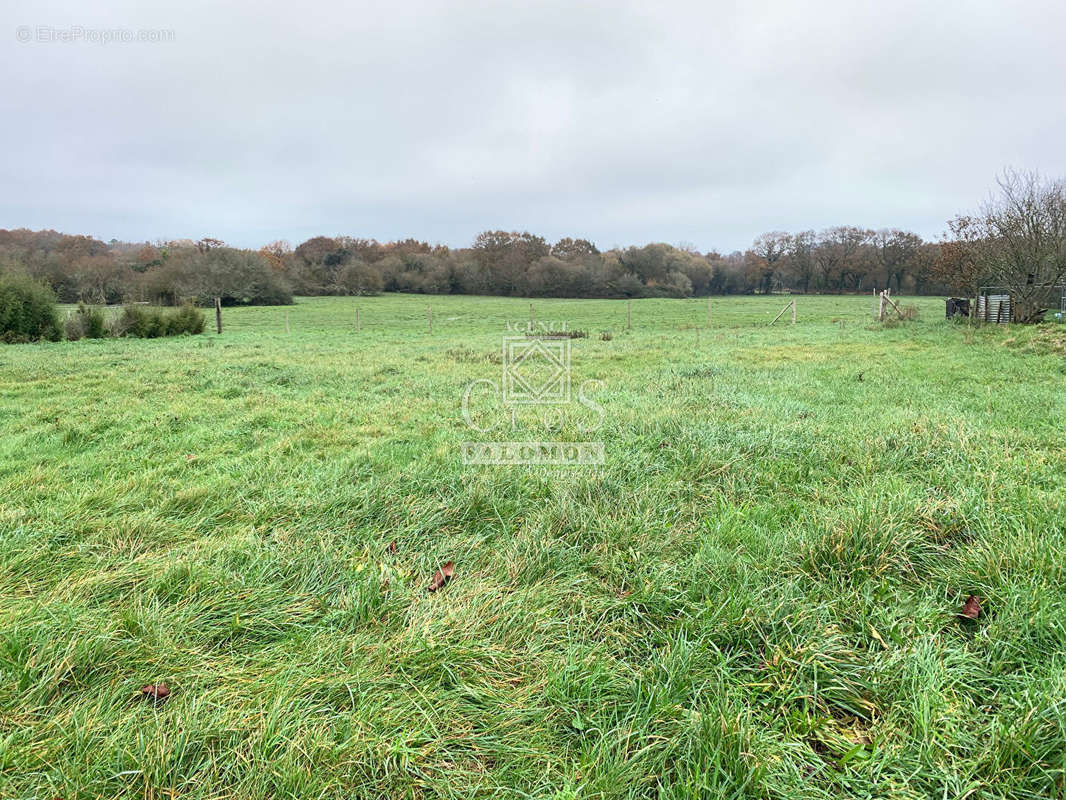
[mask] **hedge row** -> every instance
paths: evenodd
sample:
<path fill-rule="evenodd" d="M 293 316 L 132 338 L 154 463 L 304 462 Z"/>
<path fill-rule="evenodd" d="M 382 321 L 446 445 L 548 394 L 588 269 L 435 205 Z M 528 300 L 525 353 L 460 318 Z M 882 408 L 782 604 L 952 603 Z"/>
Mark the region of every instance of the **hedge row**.
<path fill-rule="evenodd" d="M 1 275 L 0 280 L 0 341 L 11 343 L 47 340 L 58 341 L 63 338 L 73 341 L 85 338 L 130 337 L 153 338 L 186 334 L 195 335 L 204 332 L 205 315 L 190 304 L 175 310 L 166 310 L 127 306 L 119 317 L 109 322 L 101 310 L 81 305 L 61 328 L 56 307 L 56 299 L 51 290 L 22 275 Z"/>

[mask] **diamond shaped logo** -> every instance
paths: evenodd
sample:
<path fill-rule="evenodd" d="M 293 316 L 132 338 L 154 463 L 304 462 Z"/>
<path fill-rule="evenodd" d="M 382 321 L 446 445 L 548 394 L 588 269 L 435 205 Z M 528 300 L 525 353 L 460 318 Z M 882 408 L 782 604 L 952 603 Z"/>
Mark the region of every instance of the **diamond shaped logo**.
<path fill-rule="evenodd" d="M 570 381 L 570 338 L 548 339 L 520 337 L 503 337 L 503 401 L 504 405 L 561 404 L 570 402 L 571 396 Z"/>

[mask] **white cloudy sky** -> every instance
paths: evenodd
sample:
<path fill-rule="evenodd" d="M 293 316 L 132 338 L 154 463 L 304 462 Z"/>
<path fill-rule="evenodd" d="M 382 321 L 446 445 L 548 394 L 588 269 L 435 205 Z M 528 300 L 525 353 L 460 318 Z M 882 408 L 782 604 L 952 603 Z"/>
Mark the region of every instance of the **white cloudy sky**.
<path fill-rule="evenodd" d="M 935 236 L 949 217 L 976 204 L 1005 165 L 1066 175 L 1066 5 L 1059 1 L 879 2 L 583 2 L 273 2 L 6 0 L 0 13 L 0 75 L 0 227 L 48 228 L 130 240 L 214 236 L 239 245 L 338 233 L 387 239 L 410 236 L 463 247 L 484 228 L 527 229 L 550 237 L 585 235 L 604 247 L 655 240 L 728 250 L 743 248 L 761 231 L 851 224 L 906 227 Z M 58 30 L 163 29 L 174 32 L 170 43 L 37 42 L 41 25 Z"/>

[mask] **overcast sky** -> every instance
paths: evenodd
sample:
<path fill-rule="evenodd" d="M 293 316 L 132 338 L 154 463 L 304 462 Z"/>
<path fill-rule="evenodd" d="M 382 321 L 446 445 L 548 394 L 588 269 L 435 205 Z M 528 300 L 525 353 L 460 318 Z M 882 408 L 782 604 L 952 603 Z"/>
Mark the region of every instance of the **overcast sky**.
<path fill-rule="evenodd" d="M 501 228 L 592 238 L 601 248 L 659 240 L 727 251 L 745 248 L 758 233 L 848 224 L 907 227 L 930 237 L 985 196 L 997 172 L 1008 165 L 1066 176 L 1066 3 L 1057 2 L 745 2 L 402 2 L 152 2 L 4 0 L 0 36 L 0 182 L 0 227 L 48 228 L 133 241 L 213 236 L 243 247 L 337 233 L 387 240 L 407 236 L 466 247 L 480 229 Z M 87 41 L 112 28 L 171 40 L 155 42 Z M 46 41 L 69 33 L 79 41 Z"/>

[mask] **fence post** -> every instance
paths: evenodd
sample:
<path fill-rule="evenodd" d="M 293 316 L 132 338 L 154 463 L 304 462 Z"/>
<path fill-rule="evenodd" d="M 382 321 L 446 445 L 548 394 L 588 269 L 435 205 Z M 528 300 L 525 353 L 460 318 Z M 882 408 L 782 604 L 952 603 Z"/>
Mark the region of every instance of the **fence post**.
<path fill-rule="evenodd" d="M 427 305 L 427 313 L 428 317 L 429 333 L 432 334 L 433 332 L 433 316 L 432 312 L 431 305 Z"/>
<path fill-rule="evenodd" d="M 781 310 L 773 319 L 769 324 L 769 326 L 773 326 L 789 309 L 791 307 L 793 311 L 793 315 L 795 315 L 795 305 L 794 300 L 784 306 Z"/>
<path fill-rule="evenodd" d="M 360 310 L 357 305 L 355 312 L 356 320 L 356 326 L 357 332 L 361 332 Z"/>
<path fill-rule="evenodd" d="M 631 300 L 627 299 L 627 331 L 631 329 Z"/>
<path fill-rule="evenodd" d="M 217 332 L 220 336 L 222 333 L 222 313 L 221 298 L 216 296 L 215 300 L 216 320 Z"/>
<path fill-rule="evenodd" d="M 290 334 L 290 328 L 289 311 L 287 308 L 285 311 L 285 330 L 286 334 Z"/>

